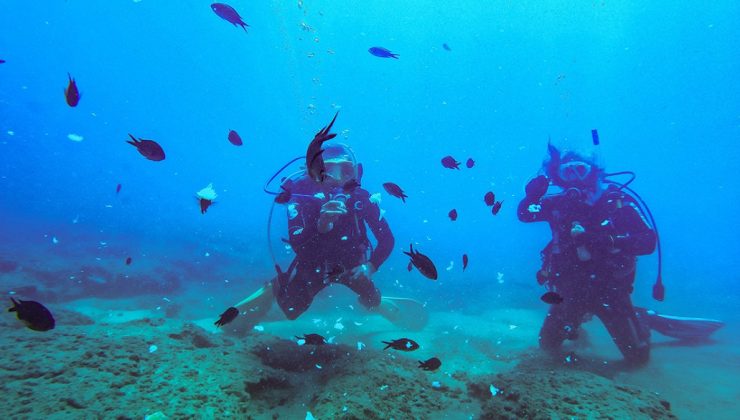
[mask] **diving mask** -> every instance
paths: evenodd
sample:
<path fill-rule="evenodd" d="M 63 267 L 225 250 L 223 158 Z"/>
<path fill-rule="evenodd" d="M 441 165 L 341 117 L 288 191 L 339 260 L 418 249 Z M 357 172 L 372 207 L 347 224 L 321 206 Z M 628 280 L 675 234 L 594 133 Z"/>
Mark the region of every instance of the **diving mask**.
<path fill-rule="evenodd" d="M 589 177 L 593 169 L 591 165 L 587 163 L 579 161 L 574 161 L 566 163 L 560 165 L 558 174 L 561 180 L 571 183 L 584 183 Z"/>
<path fill-rule="evenodd" d="M 328 159 L 324 161 L 325 167 L 325 175 L 333 180 L 338 184 L 342 184 L 354 178 L 355 176 L 355 167 L 352 161 L 341 159 Z"/>

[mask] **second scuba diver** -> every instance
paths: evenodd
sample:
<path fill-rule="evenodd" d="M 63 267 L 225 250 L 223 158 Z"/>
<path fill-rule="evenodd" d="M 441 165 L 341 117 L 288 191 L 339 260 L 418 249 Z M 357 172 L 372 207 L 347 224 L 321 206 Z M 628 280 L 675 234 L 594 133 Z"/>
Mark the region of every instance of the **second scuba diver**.
<path fill-rule="evenodd" d="M 557 354 L 564 340 L 576 338 L 584 318 L 595 314 L 603 323 L 627 362 L 639 366 L 649 361 L 650 345 L 650 328 L 632 305 L 631 296 L 636 273 L 637 256 L 653 253 L 656 245 L 656 233 L 643 217 L 633 198 L 613 184 L 604 184 L 604 170 L 592 160 L 573 152 L 562 154 L 550 144 L 548 157 L 543 165 L 544 173 L 531 180 L 526 187 L 526 196 L 518 205 L 518 217 L 523 222 L 548 221 L 552 232 L 552 239 L 542 252 L 543 265 L 537 276 L 539 282 L 558 294 L 563 302 L 553 303 L 541 329 L 539 339 L 541 349 Z M 550 183 L 562 190 L 557 194 L 547 195 Z"/>
<path fill-rule="evenodd" d="M 592 159 L 573 152 L 562 153 L 552 145 L 548 145 L 549 156 L 543 163 L 543 173 L 531 180 L 525 187 L 526 196 L 518 205 L 518 219 L 524 223 L 545 221 L 549 223 L 552 234 L 551 240 L 541 253 L 543 264 L 537 275 L 538 282 L 550 290 L 548 302 L 551 306 L 539 334 L 539 347 L 552 354 L 557 354 L 565 340 L 577 338 L 581 324 L 595 314 L 603 323 L 629 366 L 643 365 L 650 359 L 650 330 L 654 329 L 664 335 L 686 341 L 701 341 L 725 324 L 720 321 L 708 319 L 665 316 L 643 308 L 634 307 L 631 300 L 638 256 L 651 254 L 658 243 L 659 273 L 652 292 L 655 299 L 662 300 L 664 291 L 660 274 L 660 243 L 652 216 L 638 195 L 626 186 L 635 178 L 632 172 L 608 174 Z M 631 174 L 633 178 L 623 184 L 608 180 L 607 176 Z M 551 186 L 559 190 L 553 194 L 548 192 Z M 645 213 L 649 216 L 651 223 L 646 220 Z"/>

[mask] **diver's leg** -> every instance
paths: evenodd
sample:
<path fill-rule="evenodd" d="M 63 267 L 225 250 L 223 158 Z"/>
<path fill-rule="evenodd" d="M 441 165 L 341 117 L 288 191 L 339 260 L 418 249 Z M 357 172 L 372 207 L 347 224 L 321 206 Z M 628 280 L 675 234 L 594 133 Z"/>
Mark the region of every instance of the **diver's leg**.
<path fill-rule="evenodd" d="M 274 290 L 276 301 L 288 319 L 293 320 L 297 318 L 309 308 L 316 294 L 326 286 L 324 283 L 321 273 L 317 273 L 315 268 L 298 265 L 294 278 L 286 285 L 282 285 L 279 289 Z"/>
<path fill-rule="evenodd" d="M 648 362 L 650 353 L 650 329 L 645 321 L 634 308 L 628 293 L 624 292 L 615 296 L 613 295 L 603 304 L 596 314 L 601 319 L 615 343 L 624 357 L 627 363 L 633 366 L 640 366 Z"/>
<path fill-rule="evenodd" d="M 353 291 L 359 296 L 358 300 L 360 304 L 369 309 L 379 306 L 381 302 L 381 293 L 371 280 L 366 277 L 360 277 L 353 280 L 351 275 L 347 274 L 340 278 L 339 282 L 350 288 Z"/>
<path fill-rule="evenodd" d="M 552 305 L 542 325 L 539 336 L 539 344 L 542 349 L 551 354 L 556 354 L 560 349 L 564 340 L 575 338 L 582 322 L 586 310 L 581 308 L 576 303 L 567 301 L 557 305 Z"/>

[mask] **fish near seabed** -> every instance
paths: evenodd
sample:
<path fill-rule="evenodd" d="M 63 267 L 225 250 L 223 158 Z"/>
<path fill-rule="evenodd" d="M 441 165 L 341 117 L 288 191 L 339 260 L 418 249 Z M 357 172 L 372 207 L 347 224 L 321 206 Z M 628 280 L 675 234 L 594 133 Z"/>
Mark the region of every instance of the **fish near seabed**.
<path fill-rule="evenodd" d="M 448 155 L 441 159 L 442 166 L 449 169 L 459 169 L 460 162 L 455 160 L 454 157 Z"/>
<path fill-rule="evenodd" d="M 64 92 L 65 93 L 65 97 L 67 104 L 71 107 L 76 107 L 78 104 L 81 96 L 77 87 L 75 79 L 68 73 L 69 82 L 67 87 Z"/>
<path fill-rule="evenodd" d="M 231 23 L 235 26 L 241 26 L 248 34 L 247 28 L 249 25 L 245 22 L 243 20 L 239 14 L 234 8 L 227 4 L 223 3 L 214 3 L 210 5 L 214 13 L 223 19 Z"/>
<path fill-rule="evenodd" d="M 398 59 L 398 54 L 394 53 L 387 49 L 383 47 L 372 47 L 368 49 L 369 53 L 377 57 L 384 58 L 391 58 Z"/>
<path fill-rule="evenodd" d="M 495 195 L 493 192 L 489 191 L 484 196 L 484 201 L 487 206 L 493 206 L 495 203 Z"/>
<path fill-rule="evenodd" d="M 209 183 L 208 186 L 204 187 L 196 193 L 196 197 L 200 203 L 201 214 L 205 214 L 209 208 L 213 203 L 218 196 L 216 192 L 213 188 L 212 183 Z"/>
<path fill-rule="evenodd" d="M 243 144 L 242 140 L 239 134 L 234 130 L 230 130 L 228 134 L 228 139 L 230 143 L 236 146 L 242 146 Z"/>
<path fill-rule="evenodd" d="M 437 280 L 438 276 L 436 267 L 429 257 L 413 249 L 413 244 L 410 244 L 410 251 L 408 252 L 404 251 L 404 254 L 408 255 L 411 259 L 412 265 L 418 269 L 421 274 L 428 278 L 432 280 Z"/>
<path fill-rule="evenodd" d="M 55 320 L 50 311 L 45 306 L 38 302 L 32 301 L 16 300 L 12 298 L 13 307 L 9 308 L 7 312 L 16 312 L 17 319 L 21 321 L 31 330 L 43 332 L 51 330 L 55 327 Z"/>
<path fill-rule="evenodd" d="M 161 161 L 165 159 L 165 154 L 161 146 L 156 142 L 152 140 L 142 139 L 143 138 L 136 139 L 133 135 L 129 134 L 131 140 L 126 142 L 137 148 L 140 154 L 146 158 L 153 161 Z"/>
<path fill-rule="evenodd" d="M 555 305 L 559 304 L 563 302 L 563 297 L 557 293 L 552 291 L 548 291 L 539 298 L 544 302 L 548 304 Z"/>
<path fill-rule="evenodd" d="M 395 197 L 400 198 L 405 204 L 405 198 L 409 197 L 405 194 L 405 193 L 401 188 L 401 187 L 394 183 L 390 182 L 387 182 L 383 184 L 383 188 L 391 195 Z"/>
<path fill-rule="evenodd" d="M 433 357 L 425 361 L 418 361 L 419 365 L 418 367 L 422 369 L 422 370 L 431 371 L 435 371 L 441 366 L 442 362 L 437 357 Z"/>
<path fill-rule="evenodd" d="M 329 133 L 338 115 L 338 110 L 332 120 L 332 121 L 318 132 L 317 132 L 307 149 L 306 156 L 306 169 L 308 172 L 310 178 L 319 183 L 323 183 L 325 176 L 325 167 L 322 155 L 323 151 L 322 147 L 323 143 L 336 137 L 336 133 Z"/>
<path fill-rule="evenodd" d="M 317 346 L 327 344 L 326 339 L 322 336 L 318 334 L 313 333 L 309 334 L 304 334 L 304 336 L 294 336 L 298 340 L 304 340 L 304 344 L 309 345 L 315 345 Z"/>
<path fill-rule="evenodd" d="M 411 339 L 407 338 L 399 338 L 401 339 L 396 339 L 389 342 L 387 341 L 382 341 L 383 344 L 386 344 L 385 351 L 389 348 L 396 350 L 405 351 L 412 351 L 416 350 L 420 347 L 418 343 Z"/>

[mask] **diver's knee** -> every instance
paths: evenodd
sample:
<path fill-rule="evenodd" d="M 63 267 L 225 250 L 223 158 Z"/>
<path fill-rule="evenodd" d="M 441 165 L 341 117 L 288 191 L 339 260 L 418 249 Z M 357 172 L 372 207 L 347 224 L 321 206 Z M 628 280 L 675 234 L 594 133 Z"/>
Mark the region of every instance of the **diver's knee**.
<path fill-rule="evenodd" d="M 648 343 L 628 348 L 624 353 L 625 360 L 629 366 L 634 367 L 640 367 L 645 365 L 649 362 L 650 356 L 650 346 Z"/>
<path fill-rule="evenodd" d="M 291 307 L 286 308 L 281 306 L 281 308 L 283 312 L 288 320 L 294 320 L 298 318 L 305 310 L 299 310 L 296 308 L 291 306 Z"/>
<path fill-rule="evenodd" d="M 381 304 L 381 293 L 376 287 L 373 292 L 369 294 L 364 295 L 360 295 L 358 298 L 359 303 L 365 307 L 369 309 L 377 307 Z"/>

